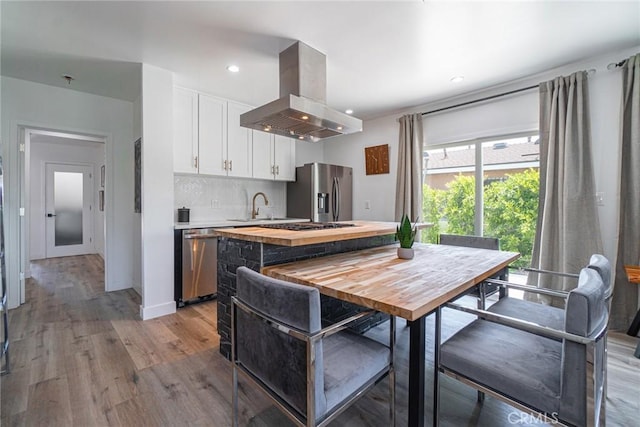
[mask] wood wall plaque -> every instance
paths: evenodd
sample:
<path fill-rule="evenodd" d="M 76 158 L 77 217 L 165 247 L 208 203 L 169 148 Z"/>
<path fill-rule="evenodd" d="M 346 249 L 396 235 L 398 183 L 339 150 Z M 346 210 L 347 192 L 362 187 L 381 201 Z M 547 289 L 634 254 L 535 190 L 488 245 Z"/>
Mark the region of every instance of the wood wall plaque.
<path fill-rule="evenodd" d="M 389 173 L 389 147 L 387 143 L 383 145 L 365 147 L 365 153 L 366 175 Z"/>

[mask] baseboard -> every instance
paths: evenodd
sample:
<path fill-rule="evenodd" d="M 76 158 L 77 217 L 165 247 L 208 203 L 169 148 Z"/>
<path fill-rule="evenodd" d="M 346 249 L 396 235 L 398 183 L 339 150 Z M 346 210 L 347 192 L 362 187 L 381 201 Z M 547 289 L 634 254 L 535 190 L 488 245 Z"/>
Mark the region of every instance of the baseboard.
<path fill-rule="evenodd" d="M 175 313 L 176 311 L 176 304 L 174 300 L 169 302 L 153 306 L 147 307 L 140 306 L 140 316 L 143 320 L 147 320 Z"/>

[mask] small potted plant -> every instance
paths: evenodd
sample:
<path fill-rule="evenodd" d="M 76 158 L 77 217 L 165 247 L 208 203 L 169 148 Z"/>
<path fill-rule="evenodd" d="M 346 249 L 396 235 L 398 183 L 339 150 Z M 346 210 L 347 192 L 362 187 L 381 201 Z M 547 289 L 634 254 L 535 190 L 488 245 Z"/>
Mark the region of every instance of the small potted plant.
<path fill-rule="evenodd" d="M 414 252 L 412 248 L 415 238 L 417 230 L 416 225 L 412 226 L 411 222 L 406 214 L 404 214 L 396 230 L 395 237 L 400 243 L 397 253 L 399 258 L 404 259 L 412 259 L 414 256 Z"/>

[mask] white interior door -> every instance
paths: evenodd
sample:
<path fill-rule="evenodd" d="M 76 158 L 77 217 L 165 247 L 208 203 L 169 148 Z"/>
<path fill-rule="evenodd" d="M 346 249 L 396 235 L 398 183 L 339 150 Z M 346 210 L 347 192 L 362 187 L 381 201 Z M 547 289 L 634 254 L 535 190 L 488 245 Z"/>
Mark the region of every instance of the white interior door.
<path fill-rule="evenodd" d="M 85 165 L 46 163 L 46 212 L 46 258 L 86 254 L 94 252 L 92 231 L 93 219 L 93 167 Z"/>

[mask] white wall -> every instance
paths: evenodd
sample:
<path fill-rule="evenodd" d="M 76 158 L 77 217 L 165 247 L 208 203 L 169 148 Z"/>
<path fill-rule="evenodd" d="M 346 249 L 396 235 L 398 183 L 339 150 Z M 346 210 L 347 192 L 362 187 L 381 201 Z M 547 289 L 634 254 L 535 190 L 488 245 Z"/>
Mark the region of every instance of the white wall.
<path fill-rule="evenodd" d="M 30 192 L 29 209 L 30 213 L 29 256 L 31 260 L 46 258 L 45 184 L 46 180 L 45 173 L 45 166 L 47 162 L 65 163 L 80 163 L 89 165 L 93 167 L 93 223 L 93 245 L 95 252 L 104 257 L 104 214 L 98 208 L 98 191 L 100 187 L 100 166 L 104 164 L 104 144 L 86 143 L 88 145 L 56 143 L 32 142 L 30 154 Z"/>
<path fill-rule="evenodd" d="M 590 58 L 527 78 L 484 91 L 413 108 L 380 118 L 363 122 L 363 133 L 329 139 L 323 143 L 325 162 L 343 164 L 354 168 L 354 219 L 394 220 L 394 208 L 398 137 L 399 129 L 397 119 L 405 113 L 428 111 L 532 85 L 580 70 L 596 69 L 596 73 L 589 77 L 593 156 L 596 190 L 604 193 L 604 206 L 599 206 L 600 224 L 605 256 L 614 261 L 616 253 L 615 245 L 618 219 L 619 179 L 619 136 L 621 93 L 621 78 L 619 70 L 606 70 L 608 63 L 618 62 L 640 51 L 640 45 L 594 58 Z M 488 136 L 492 133 L 503 130 L 507 133 L 530 130 L 537 127 L 538 116 L 537 93 L 536 90 L 519 95 L 440 113 L 425 119 L 425 139 L 431 138 L 432 143 L 448 142 L 473 137 Z M 390 149 L 390 174 L 366 176 L 364 172 L 364 147 L 389 143 Z M 371 210 L 366 210 L 364 206 L 367 199 L 371 204 Z M 487 124 L 487 130 L 479 131 L 483 124 Z"/>
<path fill-rule="evenodd" d="M 6 242 L 9 308 L 16 307 L 20 302 L 20 288 L 19 277 L 20 267 L 19 254 L 24 243 L 20 242 L 21 219 L 19 215 L 20 202 L 19 185 L 20 158 L 18 148 L 18 130 L 20 126 L 63 130 L 106 137 L 106 220 L 107 234 L 105 260 L 106 266 L 105 273 L 107 290 L 116 290 L 130 287 L 132 274 L 132 253 L 129 237 L 132 233 L 133 165 L 132 132 L 133 118 L 132 103 L 61 88 L 44 85 L 12 78 L 1 77 L 2 87 L 2 142 L 6 211 Z"/>
<path fill-rule="evenodd" d="M 348 166 L 353 168 L 353 219 L 366 220 L 395 221 L 395 200 L 398 147 L 398 136 L 399 130 L 396 115 L 367 121 L 363 124 L 364 132 L 329 139 L 324 142 L 325 163 Z M 389 174 L 365 175 L 365 168 L 364 147 L 389 144 L 389 162 L 390 170 Z M 369 201 L 370 209 L 366 209 L 364 204 Z"/>
<path fill-rule="evenodd" d="M 173 114 L 172 110 L 173 100 L 173 76 L 171 72 L 143 63 L 142 68 L 142 303 L 139 313 L 144 320 L 175 312 L 176 308 L 174 297 L 174 246 L 173 239 L 174 223 L 173 208 L 174 204 L 173 161 Z"/>
<path fill-rule="evenodd" d="M 313 142 L 301 141 L 299 140 L 295 142 L 296 146 L 296 159 L 295 166 L 303 166 L 304 164 L 316 162 L 321 163 L 325 162 L 324 157 L 324 142 Z"/>

